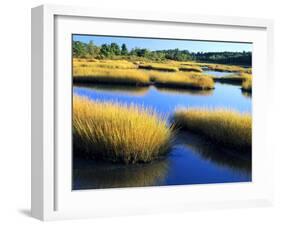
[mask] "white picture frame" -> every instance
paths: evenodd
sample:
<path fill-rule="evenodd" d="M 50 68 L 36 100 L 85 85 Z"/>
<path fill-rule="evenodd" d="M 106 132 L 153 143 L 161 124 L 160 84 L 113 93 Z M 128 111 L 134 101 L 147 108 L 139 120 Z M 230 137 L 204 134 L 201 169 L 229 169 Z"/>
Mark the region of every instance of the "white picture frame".
<path fill-rule="evenodd" d="M 271 103 L 268 99 L 273 81 L 273 24 L 272 20 L 233 17 L 191 15 L 160 13 L 106 10 L 66 6 L 44 5 L 32 9 L 32 187 L 31 213 L 33 217 L 43 220 L 49 220 L 135 214 L 171 211 L 182 211 L 192 209 L 227 208 L 271 205 L 273 201 L 273 186 L 272 175 L 273 152 L 266 141 L 266 119 L 271 108 Z M 118 30 L 114 28 L 114 23 L 124 27 L 128 26 L 127 30 L 141 36 L 149 35 L 153 28 L 160 26 L 168 26 L 172 29 L 159 29 L 155 37 L 161 37 L 164 31 L 176 29 L 176 26 L 195 28 L 194 33 L 187 38 L 200 39 L 200 35 L 196 33 L 197 26 L 202 30 L 201 35 L 209 29 L 217 29 L 217 33 L 212 32 L 211 39 L 222 38 L 227 41 L 231 32 L 233 35 L 231 40 L 242 41 L 247 39 L 248 34 L 255 48 L 261 55 L 253 58 L 253 69 L 256 76 L 254 82 L 253 103 L 254 115 L 253 124 L 253 171 L 254 177 L 253 182 L 246 184 L 233 183 L 229 184 L 191 185 L 138 188 L 130 188 L 72 192 L 69 182 L 71 162 L 61 163 L 62 158 L 68 159 L 66 151 L 70 148 L 69 139 L 64 142 L 60 142 L 58 134 L 70 132 L 68 124 L 62 131 L 59 124 L 62 123 L 65 114 L 69 114 L 69 107 L 66 103 L 64 110 L 59 110 L 59 105 L 64 100 L 69 103 L 68 91 L 71 80 L 71 74 L 68 66 L 70 53 L 62 57 L 57 52 L 59 48 L 66 50 L 69 46 L 69 42 L 64 41 L 66 36 L 76 31 L 88 33 L 86 23 L 94 23 L 97 27 L 104 19 L 112 29 L 109 34 L 120 34 Z M 130 29 L 130 24 L 139 23 L 140 29 Z M 100 33 L 107 34 L 100 25 Z M 65 151 L 57 151 L 62 147 L 67 147 Z M 238 30 L 242 32 L 234 32 L 230 29 Z M 186 38 L 183 33 L 177 35 Z M 55 76 L 62 73 L 67 76 Z M 262 149 L 267 153 L 261 153 Z M 70 119 L 66 116 L 64 120 Z M 59 67 L 58 63 L 64 67 Z"/>

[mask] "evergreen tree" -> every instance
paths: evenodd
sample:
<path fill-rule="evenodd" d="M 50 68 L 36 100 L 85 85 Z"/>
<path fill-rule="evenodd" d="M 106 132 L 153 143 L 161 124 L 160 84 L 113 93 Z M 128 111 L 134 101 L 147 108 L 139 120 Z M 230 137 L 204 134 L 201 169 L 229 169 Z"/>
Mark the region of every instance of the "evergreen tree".
<path fill-rule="evenodd" d="M 114 56 L 119 55 L 121 54 L 121 51 L 119 45 L 115 43 L 111 43 L 110 48 L 111 56 L 112 56 L 116 55 Z"/>
<path fill-rule="evenodd" d="M 126 44 L 123 43 L 121 47 L 121 55 L 126 56 L 124 55 L 128 55 L 128 50 Z"/>

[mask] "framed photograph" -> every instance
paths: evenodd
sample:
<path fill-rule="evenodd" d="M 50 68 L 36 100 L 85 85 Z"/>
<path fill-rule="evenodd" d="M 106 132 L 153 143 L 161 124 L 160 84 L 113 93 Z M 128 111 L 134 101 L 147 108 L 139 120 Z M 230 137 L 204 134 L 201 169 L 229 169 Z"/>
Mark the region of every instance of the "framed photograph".
<path fill-rule="evenodd" d="M 266 139 L 267 133 L 266 119 L 270 110 L 270 88 L 273 81 L 272 67 L 273 61 L 273 22 L 269 20 L 244 18 L 188 15 L 165 13 L 126 12 L 62 6 L 45 5 L 32 9 L 32 216 L 44 220 L 181 211 L 199 209 L 270 205 L 273 201 L 272 166 L 272 152 Z"/>

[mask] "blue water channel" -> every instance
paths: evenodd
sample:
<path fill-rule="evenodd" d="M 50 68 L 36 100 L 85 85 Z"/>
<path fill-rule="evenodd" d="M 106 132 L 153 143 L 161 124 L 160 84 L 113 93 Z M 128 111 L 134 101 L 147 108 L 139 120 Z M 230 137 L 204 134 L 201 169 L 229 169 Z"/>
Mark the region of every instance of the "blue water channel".
<path fill-rule="evenodd" d="M 107 188 L 148 186 L 201 184 L 212 183 L 243 182 L 250 182 L 252 178 L 251 167 L 251 156 L 242 156 L 233 151 L 220 147 L 216 147 L 197 135 L 184 132 L 178 134 L 170 154 L 164 159 L 147 164 L 138 164 L 130 166 L 116 164 L 96 162 L 92 160 L 73 159 L 73 189 L 84 189 Z M 186 107 L 207 107 L 209 108 L 222 107 L 236 110 L 240 112 L 246 112 L 251 113 L 252 109 L 252 103 L 251 96 L 242 92 L 239 86 L 216 83 L 214 90 L 208 91 L 192 91 L 157 88 L 153 86 L 147 87 L 131 88 L 119 86 L 104 86 L 100 85 L 90 86 L 73 86 L 73 94 L 75 95 L 88 97 L 89 99 L 103 101 L 111 101 L 129 104 L 133 103 L 139 105 L 154 108 L 160 114 L 164 114 L 170 116 L 177 108 Z"/>

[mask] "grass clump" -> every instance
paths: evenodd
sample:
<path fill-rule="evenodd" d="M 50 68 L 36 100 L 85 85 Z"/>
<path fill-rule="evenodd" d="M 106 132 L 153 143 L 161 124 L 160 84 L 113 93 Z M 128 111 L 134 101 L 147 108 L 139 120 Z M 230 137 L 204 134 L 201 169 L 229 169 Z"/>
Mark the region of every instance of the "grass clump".
<path fill-rule="evenodd" d="M 173 136 L 172 132 L 172 128 L 167 125 L 166 119 L 157 115 L 155 111 L 133 105 L 128 106 L 110 102 L 95 102 L 88 99 L 75 96 L 73 100 L 73 142 L 75 152 L 92 158 L 105 160 L 109 161 L 126 163 L 149 162 L 166 154 L 169 150 L 171 141 Z"/>
<path fill-rule="evenodd" d="M 211 109 L 189 108 L 187 109 L 183 109 L 176 111 L 173 117 L 174 123 L 182 129 L 185 129 L 202 135 L 208 138 L 212 142 L 221 145 L 240 150 L 251 150 L 252 138 L 252 119 L 251 115 L 247 114 L 243 114 L 238 112 L 226 109 Z"/>
<path fill-rule="evenodd" d="M 170 64 L 158 63 L 148 63 L 144 64 L 140 64 L 137 66 L 141 69 L 154 70 L 162 71 L 173 72 L 177 72 L 178 70 L 178 68 L 174 66 L 168 65 Z"/>
<path fill-rule="evenodd" d="M 252 68 L 245 68 L 244 71 L 244 73 L 252 74 Z"/>
<path fill-rule="evenodd" d="M 242 91 L 248 92 L 252 92 L 252 77 L 249 77 L 243 81 L 242 84 Z"/>
<path fill-rule="evenodd" d="M 163 87 L 172 88 L 208 90 L 214 88 L 214 82 L 212 78 L 202 74 L 202 69 L 196 65 L 182 65 L 177 62 L 171 61 L 164 63 L 134 63 L 124 60 L 104 60 L 74 59 L 73 64 L 73 80 L 75 83 L 104 84 L 140 86 L 147 86 L 152 84 Z M 148 69 L 152 70 L 140 70 L 139 68 Z M 178 71 L 179 69 L 183 71 Z"/>
<path fill-rule="evenodd" d="M 180 71 L 195 72 L 203 72 L 203 69 L 202 71 L 201 67 L 194 65 L 187 65 L 183 66 L 180 66 L 179 69 Z"/>
<path fill-rule="evenodd" d="M 138 66 L 129 61 L 125 60 L 106 60 L 88 59 L 83 59 L 85 60 L 78 59 L 74 58 L 76 59 L 73 59 L 73 67 L 76 68 L 82 67 L 93 68 L 99 68 L 118 69 L 136 69 L 137 67 Z"/>
<path fill-rule="evenodd" d="M 251 73 L 252 71 L 252 69 L 250 68 L 245 68 L 238 66 L 233 65 L 217 64 L 206 64 L 203 66 L 208 67 L 209 70 L 225 72 L 236 72 L 243 73 L 243 72 L 247 73 Z"/>
<path fill-rule="evenodd" d="M 217 76 L 213 76 L 214 81 L 222 83 L 232 84 L 237 85 L 241 85 L 245 78 L 244 78 L 238 74 L 232 74 L 234 75 L 220 76 L 222 77 Z"/>
<path fill-rule="evenodd" d="M 242 85 L 243 82 L 249 79 L 251 79 L 252 75 L 247 73 L 240 73 L 236 74 L 224 76 L 219 77 L 213 76 L 214 80 L 217 82 L 232 84 Z"/>
<path fill-rule="evenodd" d="M 214 87 L 214 82 L 212 78 L 207 76 L 202 75 L 197 73 L 186 73 L 182 72 L 172 73 L 150 72 L 149 74 L 148 72 L 151 81 L 154 82 L 155 86 L 165 87 L 170 88 L 178 88 L 191 89 L 206 90 L 213 89 Z"/>
<path fill-rule="evenodd" d="M 78 68 L 74 68 L 73 73 L 73 78 L 74 82 L 89 83 L 115 84 L 132 85 L 138 86 L 148 85 L 150 82 L 148 75 L 144 72 L 133 69 L 118 69 L 92 68 L 86 68 L 80 67 Z"/>

